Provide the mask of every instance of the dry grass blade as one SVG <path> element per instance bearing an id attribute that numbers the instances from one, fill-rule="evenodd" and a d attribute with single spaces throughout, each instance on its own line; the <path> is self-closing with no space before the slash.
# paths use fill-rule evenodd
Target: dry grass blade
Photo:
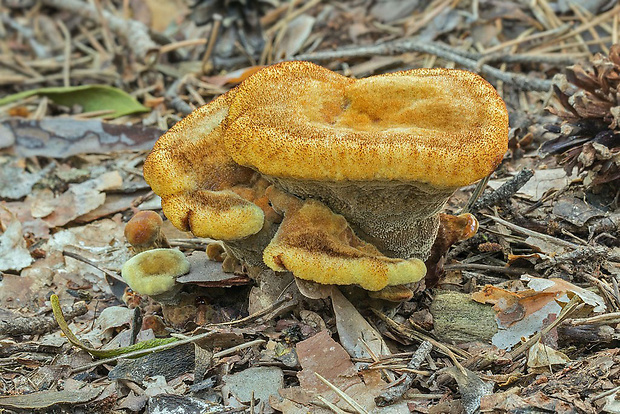
<path id="1" fill-rule="evenodd" d="M 325 384 L 330 388 L 341 398 L 354 409 L 357 413 L 362 414 L 368 414 L 368 412 L 354 400 L 326 379 L 319 374 L 315 372 L 315 375 Z"/>
<path id="2" fill-rule="evenodd" d="M 347 412 L 341 409 L 321 396 L 317 396 L 317 399 L 327 406 L 330 409 L 335 413 L 338 414 L 347 414 Z"/>

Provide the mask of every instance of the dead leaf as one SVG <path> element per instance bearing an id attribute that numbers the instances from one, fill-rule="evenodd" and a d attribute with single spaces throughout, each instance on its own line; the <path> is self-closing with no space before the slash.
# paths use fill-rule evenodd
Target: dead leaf
<path id="1" fill-rule="evenodd" d="M 11 270 L 16 270 L 18 271 L 30 265 L 33 261 L 33 260 L 26 246 L 26 242 L 23 237 L 22 228 L 22 224 L 16 219 L 14 219 L 6 225 L 5 231 L 0 236 L 0 271 Z"/>
<path id="2" fill-rule="evenodd" d="M 189 273 L 176 279 L 177 283 L 189 283 L 207 287 L 227 287 L 245 285 L 252 281 L 244 275 L 239 276 L 232 273 L 225 273 L 222 268 L 222 263 L 209 260 L 206 254 L 202 251 L 195 251 L 187 258 L 191 265 Z"/>
<path id="3" fill-rule="evenodd" d="M 224 375 L 223 379 L 224 385 L 222 389 L 222 393 L 226 406 L 237 407 L 241 407 L 245 404 L 249 403 L 253 398 L 258 402 L 257 406 L 260 413 L 265 411 L 259 407 L 264 406 L 268 408 L 270 397 L 279 397 L 278 390 L 284 387 L 284 375 L 282 369 L 277 367 L 252 367 L 231 375 Z"/>
<path id="4" fill-rule="evenodd" d="M 390 351 L 382 337 L 364 318 L 344 295 L 340 291 L 337 287 L 332 287 L 331 298 L 335 316 L 337 329 L 341 344 L 353 358 L 372 358 L 371 351 L 375 356 L 390 355 Z M 367 347 L 362 343 L 366 343 Z"/>
<path id="5" fill-rule="evenodd" d="M 527 367 L 536 372 L 544 372 L 549 371 L 549 368 L 553 365 L 564 365 L 571 361 L 565 354 L 554 349 L 538 341 L 528 350 Z"/>
<path id="6" fill-rule="evenodd" d="M 544 321 L 552 315 L 558 315 L 562 309 L 557 301 L 568 302 L 568 294 L 576 294 L 596 312 L 603 312 L 605 308 L 604 300 L 598 295 L 561 279 L 547 279 L 523 276 L 522 280 L 528 282 L 528 289 L 516 292 L 512 292 L 504 289 L 488 285 L 481 290 L 472 294 L 472 299 L 482 303 L 492 303 L 497 313 L 498 331 L 492 339 L 492 343 L 502 349 L 508 349 L 520 342 L 522 337 L 528 337 L 539 331 L 543 327 Z"/>
<path id="7" fill-rule="evenodd" d="M 534 176 L 518 191 L 516 195 L 534 201 L 540 200 L 551 189 L 560 190 L 564 188 L 570 184 L 571 180 L 567 175 L 565 170 L 561 168 L 556 169 L 536 170 Z M 501 186 L 506 180 L 490 180 L 488 185 L 495 190 Z"/>
<path id="8" fill-rule="evenodd" d="M 0 136 L 5 135 L 14 143 L 11 148 L 16 155 L 23 157 L 43 156 L 54 158 L 65 158 L 73 155 L 87 153 L 108 153 L 112 151 L 127 150 L 144 150 L 151 149 L 154 143 L 163 131 L 153 128 L 112 124 L 98 120 L 78 120 L 71 118 L 45 118 L 41 120 L 29 120 L 18 118 L 12 118 L 0 122 Z"/>
<path id="9" fill-rule="evenodd" d="M 122 178 L 117 171 L 110 171 L 105 173 L 98 177 L 79 184 L 72 184 L 67 191 L 57 198 L 49 198 L 49 192 L 44 192 L 38 195 L 42 198 L 37 202 L 33 202 L 33 206 L 38 214 L 42 210 L 46 213 L 51 210 L 51 214 L 43 216 L 43 220 L 52 227 L 60 227 L 89 212 L 102 205 L 105 201 L 106 195 L 103 191 L 122 187 Z"/>
<path id="10" fill-rule="evenodd" d="M 231 85 L 235 85 L 240 83 L 252 75 L 265 67 L 266 66 L 260 65 L 252 66 L 236 70 L 223 75 L 214 76 L 206 77 L 205 80 L 210 83 L 217 86 Z"/>
<path id="11" fill-rule="evenodd" d="M 484 381 L 475 373 L 465 368 L 465 375 L 461 370 L 454 366 L 446 368 L 445 372 L 455 378 L 457 382 L 458 388 L 462 398 L 461 398 L 464 410 L 468 414 L 472 414 L 478 411 L 481 400 L 484 396 L 492 394 L 493 390 L 493 384 Z"/>
<path id="12" fill-rule="evenodd" d="M 316 19 L 313 17 L 308 15 L 302 14 L 291 21 L 287 26 L 282 41 L 276 50 L 275 55 L 277 59 L 288 59 L 298 53 L 305 43 L 312 31 Z"/>
<path id="13" fill-rule="evenodd" d="M 605 212 L 587 203 L 580 198 L 572 197 L 564 197 L 557 200 L 553 206 L 553 214 L 577 226 L 584 226 L 588 220 L 598 217 L 604 217 Z"/>
<path id="14" fill-rule="evenodd" d="M 312 337 L 296 344 L 296 351 L 303 370 L 297 374 L 301 386 L 282 389 L 279 393 L 286 399 L 280 404 L 273 405 L 273 408 L 303 405 L 306 412 L 320 413 L 330 411 L 324 411 L 314 404 L 315 398 L 319 395 L 343 409 L 350 409 L 347 403 L 343 401 L 324 383 L 315 374 L 321 375 L 331 383 L 345 393 L 368 411 L 380 413 L 384 412 L 375 405 L 374 398 L 379 395 L 387 384 L 382 380 L 378 371 L 363 371 L 363 375 L 359 375 L 348 354 L 341 346 L 330 337 L 328 331 L 322 331 Z"/>
<path id="15" fill-rule="evenodd" d="M 53 169 L 56 164 L 52 163 L 48 164 L 45 168 L 33 173 L 25 171 L 25 163 L 23 159 L 9 159 L 5 162 L 0 162 L 0 198 L 12 200 L 19 199 L 29 194 L 32 190 L 33 186 Z"/>

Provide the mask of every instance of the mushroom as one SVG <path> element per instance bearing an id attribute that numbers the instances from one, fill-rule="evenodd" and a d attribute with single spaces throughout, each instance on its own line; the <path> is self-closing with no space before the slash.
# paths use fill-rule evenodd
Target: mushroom
<path id="1" fill-rule="evenodd" d="M 404 258 L 415 257 L 423 260 L 428 256 L 439 225 L 438 213 L 456 188 L 470 184 L 490 174 L 500 162 L 507 149 L 508 119 L 505 105 L 493 87 L 479 76 L 467 71 L 443 69 L 418 69 L 354 80 L 307 62 L 285 62 L 257 72 L 238 87 L 229 109 L 224 137 L 227 152 L 236 163 L 254 169 L 285 191 L 303 198 L 316 198 L 347 219 L 359 237 L 373 244 L 387 256 Z"/>
<path id="2" fill-rule="evenodd" d="M 263 258 L 266 265 L 276 271 L 290 271 L 299 278 L 325 284 L 351 285 L 356 284 L 367 290 L 376 291 L 389 286 L 418 281 L 425 276 L 426 268 L 421 260 L 414 258 L 408 260 L 386 257 L 374 246 L 357 237 L 343 216 L 335 214 L 323 204 L 315 200 L 302 200 L 271 187 L 266 192 L 276 211 L 284 211 L 284 218 L 274 237 L 265 249 Z"/>
<path id="3" fill-rule="evenodd" d="M 428 258 L 439 227 L 439 213 L 449 196 L 459 187 L 470 184 L 490 174 L 500 162 L 507 148 L 508 118 L 505 105 L 492 86 L 470 71 L 442 69 L 417 69 L 355 80 L 337 74 L 310 62 L 282 62 L 259 71 L 231 91 L 188 116 L 160 138 L 144 165 L 145 179 L 162 198 L 164 212 L 174 225 L 200 236 L 221 239 L 239 259 L 269 266 L 276 271 L 291 270 L 296 276 L 324 283 L 357 284 L 370 290 L 419 280 L 424 274 L 422 262 Z"/>
<path id="4" fill-rule="evenodd" d="M 139 253 L 150 249 L 171 247 L 161 229 L 163 221 L 160 215 L 153 211 L 140 211 L 131 218 L 125 226 L 124 233 L 125 237 L 132 247 L 133 253 Z"/>
<path id="5" fill-rule="evenodd" d="M 270 224 L 280 219 L 271 208 L 263 194 L 269 183 L 253 170 L 239 165 L 226 153 L 223 142 L 223 122 L 227 114 L 230 102 L 234 96 L 234 89 L 195 111 L 174 126 L 158 140 L 144 163 L 144 177 L 155 193 L 162 197 L 162 211 L 175 227 L 185 231 L 191 231 L 195 236 L 227 241 L 227 246 L 244 259 L 254 265 L 262 265 L 262 251 L 253 251 L 253 245 L 266 245 L 276 231 Z"/>
<path id="6" fill-rule="evenodd" d="M 139 253 L 128 260 L 123 266 L 121 270 L 121 275 L 133 291 L 143 295 L 147 295 L 160 302 L 169 302 L 174 300 L 181 287 L 180 285 L 176 283 L 176 278 L 189 272 L 190 268 L 190 264 L 181 251 L 173 249 L 153 249 Z"/>

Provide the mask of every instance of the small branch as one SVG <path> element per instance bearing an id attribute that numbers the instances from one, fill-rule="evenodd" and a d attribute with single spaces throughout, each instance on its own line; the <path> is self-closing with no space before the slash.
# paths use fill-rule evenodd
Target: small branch
<path id="1" fill-rule="evenodd" d="M 410 387 L 415 377 L 415 374 L 408 372 L 403 375 L 403 380 L 396 385 L 375 398 L 375 403 L 380 407 L 388 406 L 394 403 L 403 396 L 403 395 Z M 428 341 L 424 341 L 418 348 L 410 361 L 407 365 L 407 369 L 418 370 L 422 363 L 430 353 L 432 349 L 432 344 Z"/>
<path id="2" fill-rule="evenodd" d="M 166 91 L 164 96 L 169 102 L 171 107 L 184 116 L 188 115 L 194 110 L 189 104 L 179 97 L 178 92 L 180 88 L 185 81 L 185 77 L 174 81 Z"/>
<path id="3" fill-rule="evenodd" d="M 215 334 L 217 331 L 209 331 L 202 334 L 157 346 L 146 349 L 142 349 L 122 354 L 112 357 L 98 360 L 92 363 L 75 368 L 71 371 L 71 375 L 91 369 L 99 366 L 116 362 L 120 359 L 140 357 L 151 353 L 161 351 L 205 339 Z"/>
<path id="4" fill-rule="evenodd" d="M 107 269 L 101 267 L 97 264 L 86 258 L 82 256 L 77 253 L 68 251 L 64 249 L 62 252 L 63 256 L 66 256 L 82 262 L 87 264 L 93 267 L 102 272 L 113 279 L 126 285 L 126 282 L 117 274 Z"/>
<path id="5" fill-rule="evenodd" d="M 537 265 L 534 267 L 539 270 L 557 265 L 563 263 L 567 263 L 576 261 L 604 259 L 609 261 L 620 262 L 620 255 L 614 252 L 605 246 L 592 246 L 587 245 L 575 247 L 575 250 L 551 257 L 545 262 Z"/>
<path id="6" fill-rule="evenodd" d="M 37 335 L 52 332 L 58 329 L 58 325 L 56 321 L 53 317 L 18 317 L 5 320 L 0 320 L 0 335 L 16 336 L 27 335 Z M 86 304 L 83 302 L 77 302 L 64 314 L 68 320 L 86 314 L 88 310 Z"/>
<path id="7" fill-rule="evenodd" d="M 615 312 L 611 313 L 608 313 L 586 318 L 569 319 L 564 322 L 565 325 L 575 326 L 590 325 L 594 325 L 611 324 L 620 323 L 620 312 Z"/>
<path id="8" fill-rule="evenodd" d="M 471 211 L 476 211 L 493 206 L 501 202 L 509 199 L 531 179 L 534 174 L 533 170 L 525 168 L 519 172 L 519 173 L 503 184 L 496 190 L 486 194 L 476 201 L 471 208 Z"/>
<path id="9" fill-rule="evenodd" d="M 513 268 L 501 266 L 497 266 L 481 264 L 471 263 L 459 263 L 455 264 L 444 265 L 444 270 L 474 270 L 489 271 L 511 275 L 516 276 L 520 276 L 527 273 L 532 273 L 532 269 L 520 268 Z"/>
<path id="10" fill-rule="evenodd" d="M 527 91 L 549 91 L 553 84 L 550 80 L 533 78 L 522 74 L 506 72 L 486 64 L 479 65 L 478 61 L 483 55 L 459 51 L 441 43 L 415 40 L 398 40 L 377 45 L 360 47 L 352 47 L 331 51 L 325 51 L 295 56 L 295 60 L 321 61 L 348 58 L 400 54 L 410 52 L 420 52 L 435 55 L 441 58 L 452 61 L 471 71 L 479 71 L 484 75 L 514 86 Z"/>
<path id="11" fill-rule="evenodd" d="M 519 233 L 544 240 L 557 245 L 574 249 L 578 249 L 579 245 L 548 235 L 531 230 L 517 225 L 509 222 L 498 217 L 493 216 L 485 214 L 483 216 L 499 223 Z"/>
<path id="12" fill-rule="evenodd" d="M 404 336 L 410 339 L 412 339 L 421 343 L 428 340 L 436 349 L 439 352 L 450 358 L 455 365 L 463 372 L 465 371 L 457 359 L 456 355 L 464 359 L 470 358 L 471 354 L 455 346 L 450 345 L 446 345 L 426 335 L 409 328 L 403 326 L 376 309 L 370 309 L 373 313 L 386 323 L 387 327 Z"/>

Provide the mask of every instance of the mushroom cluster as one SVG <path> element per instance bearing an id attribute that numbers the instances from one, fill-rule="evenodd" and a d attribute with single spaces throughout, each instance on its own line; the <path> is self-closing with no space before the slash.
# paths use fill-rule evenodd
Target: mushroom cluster
<path id="1" fill-rule="evenodd" d="M 472 72 L 444 69 L 417 69 L 353 80 L 310 62 L 285 62 L 264 68 L 232 90 L 190 114 L 161 137 L 145 162 L 144 175 L 147 182 L 162 199 L 163 214 L 178 228 L 202 236 L 224 241 L 229 253 L 250 265 L 267 266 L 276 271 L 289 271 L 300 278 L 328 284 L 355 284 L 372 291 L 420 280 L 426 273 L 425 264 L 439 229 L 439 213 L 449 196 L 459 187 L 470 184 L 490 174 L 500 162 L 507 148 L 508 118 L 505 105 L 492 86 Z"/>

